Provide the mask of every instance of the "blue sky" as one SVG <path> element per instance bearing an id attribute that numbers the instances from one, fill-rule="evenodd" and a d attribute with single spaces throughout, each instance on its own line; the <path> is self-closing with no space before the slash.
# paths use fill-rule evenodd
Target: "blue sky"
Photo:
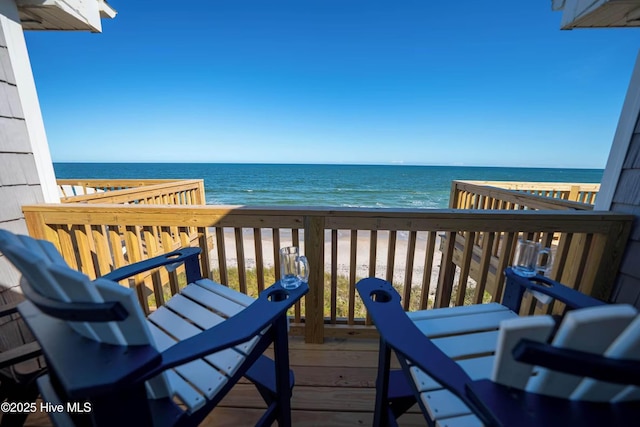
<path id="1" fill-rule="evenodd" d="M 560 30 L 561 13 L 551 11 L 550 1 L 452 1 L 274 0 L 193 0 L 189 2 L 110 0 L 118 14 L 114 20 L 103 20 L 103 33 L 57 32 L 27 32 L 26 36 L 53 161 L 344 163 L 578 167 L 604 168 L 636 56 L 640 45 L 639 29 Z"/>

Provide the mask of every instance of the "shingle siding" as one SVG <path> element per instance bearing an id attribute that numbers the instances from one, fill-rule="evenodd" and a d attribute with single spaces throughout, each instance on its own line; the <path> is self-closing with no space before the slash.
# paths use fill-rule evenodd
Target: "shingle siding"
<path id="1" fill-rule="evenodd" d="M 626 155 L 613 199 L 611 210 L 615 212 L 631 213 L 636 217 L 619 271 L 614 292 L 612 296 L 613 302 L 628 303 L 640 308 L 640 120 L 638 120 Z"/>
<path id="2" fill-rule="evenodd" d="M 617 286 L 612 298 L 613 301 L 620 303 L 630 304 L 637 307 L 640 302 L 640 286 L 637 286 L 637 279 L 620 273 L 617 279 Z"/>
<path id="3" fill-rule="evenodd" d="M 40 203 L 44 201 L 43 193 L 39 180 L 37 168 L 17 86 L 2 27 L 0 27 L 0 182 L 0 228 L 23 234 L 27 233 L 26 225 L 21 208 L 24 204 Z M 0 302 L 10 300 L 20 293 L 18 286 L 19 274 L 8 262 L 5 257 L 0 254 Z"/>

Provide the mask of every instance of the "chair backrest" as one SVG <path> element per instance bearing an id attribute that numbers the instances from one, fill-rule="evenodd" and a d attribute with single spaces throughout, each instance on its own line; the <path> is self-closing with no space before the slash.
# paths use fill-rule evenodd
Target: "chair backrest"
<path id="1" fill-rule="evenodd" d="M 501 323 L 492 378 L 494 382 L 541 394 L 575 400 L 598 401 L 618 401 L 638 399 L 638 387 L 619 385 L 563 373 L 544 368 L 516 362 L 511 355 L 514 346 L 523 338 L 545 343 L 551 335 L 555 323 L 550 316 L 531 316 L 506 320 Z M 569 311 L 565 316 L 551 342 L 553 346 L 592 353 L 613 358 L 640 360 L 640 318 L 636 309 L 628 305 L 605 305 Z"/>
<path id="2" fill-rule="evenodd" d="M 12 234 L 0 229 L 0 251 L 18 268 L 34 290 L 44 297 L 63 302 L 79 302 L 102 303 L 108 301 L 118 301 L 129 314 L 123 322 L 68 322 L 69 326 L 85 337 L 100 342 L 118 345 L 152 345 L 152 339 L 144 317 L 132 290 L 125 288 L 114 282 L 103 279 L 98 279 L 92 282 L 87 276 L 70 268 L 55 248 L 50 242 Z"/>
<path id="3" fill-rule="evenodd" d="M 49 242 L 22 235 L 16 235 L 0 228 L 0 250 L 23 274 L 22 280 L 27 280 L 30 286 L 42 296 L 58 301 L 66 302 L 91 303 L 119 302 L 129 315 L 122 321 L 96 322 L 80 322 L 68 321 L 67 324 L 75 331 L 86 338 L 103 343 L 117 345 L 149 345 L 158 348 L 134 293 L 132 289 L 126 288 L 113 281 L 99 278 L 92 281 L 85 275 L 69 267 L 54 246 Z M 164 373 L 148 383 L 148 389 L 152 397 L 157 398 L 171 395 L 171 388 Z"/>

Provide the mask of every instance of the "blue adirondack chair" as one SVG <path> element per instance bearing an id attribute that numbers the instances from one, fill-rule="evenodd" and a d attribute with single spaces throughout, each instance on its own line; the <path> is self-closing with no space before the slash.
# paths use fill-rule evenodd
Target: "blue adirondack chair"
<path id="1" fill-rule="evenodd" d="M 436 309 L 405 313 L 402 308 L 399 295 L 388 282 L 374 278 L 364 279 L 357 284 L 358 291 L 380 335 L 379 361 L 374 426 L 397 425 L 395 420 L 417 402 L 428 425 L 445 427 L 470 426 L 625 426 L 638 425 L 640 418 L 640 334 L 640 317 L 634 307 L 626 305 L 608 305 L 541 276 L 529 279 L 518 276 L 508 269 L 503 305 L 496 303 Z M 518 317 L 522 298 L 526 290 L 555 298 L 570 307 L 559 324 L 550 315 Z M 392 350 L 400 363 L 401 369 L 390 370 Z"/>
<path id="2" fill-rule="evenodd" d="M 285 290 L 277 283 L 265 290 L 255 299 L 201 277 L 198 259 L 200 248 L 187 248 L 118 269 L 93 281 L 83 274 L 69 268 L 51 243 L 0 230 L 0 250 L 22 273 L 21 287 L 27 300 L 19 306 L 19 311 L 41 346 L 50 373 L 40 378 L 38 384 L 44 401 L 53 405 L 62 404 L 65 411 L 49 413 L 57 425 L 87 424 L 108 426 L 127 425 L 198 425 L 242 376 L 254 383 L 268 406 L 258 425 L 271 425 L 276 419 L 281 426 L 291 425 L 290 402 L 294 378 L 288 363 L 287 310 L 309 290 L 306 283 L 294 290 Z M 161 307 L 145 318 L 132 289 L 123 287 L 117 282 L 150 269 L 184 263 L 188 285 Z M 274 361 L 262 354 L 271 343 L 274 348 Z"/>

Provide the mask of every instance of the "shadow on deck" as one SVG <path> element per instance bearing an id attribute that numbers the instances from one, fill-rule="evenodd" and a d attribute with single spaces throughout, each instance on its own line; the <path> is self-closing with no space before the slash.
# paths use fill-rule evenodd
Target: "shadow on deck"
<path id="1" fill-rule="evenodd" d="M 372 424 L 375 393 L 375 384 L 378 355 L 378 341 L 369 339 L 329 339 L 323 344 L 305 344 L 303 339 L 298 337 L 290 337 L 290 364 L 295 373 L 296 381 L 292 401 L 292 417 L 294 426 L 368 426 Z M 264 405 L 259 395 L 251 384 L 245 382 L 237 385 L 201 425 L 209 427 L 254 425 L 263 411 Z M 425 426 L 424 418 L 419 414 L 416 406 L 399 420 L 401 426 Z M 45 414 L 38 413 L 30 416 L 25 426 L 52 426 Z"/>

